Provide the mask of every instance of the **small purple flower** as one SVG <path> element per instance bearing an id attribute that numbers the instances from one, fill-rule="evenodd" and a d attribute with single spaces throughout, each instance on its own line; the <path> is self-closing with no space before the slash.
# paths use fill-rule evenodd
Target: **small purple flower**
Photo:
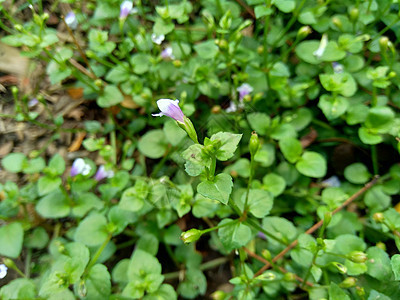
<path id="1" fill-rule="evenodd" d="M 152 114 L 152 116 L 166 116 L 170 117 L 179 122 L 184 123 L 184 115 L 178 104 L 179 100 L 178 99 L 174 100 L 168 99 L 160 99 L 157 101 L 157 105 L 161 112 L 157 114 Z"/>
<path id="2" fill-rule="evenodd" d="M 258 237 L 262 239 L 266 240 L 267 238 L 265 234 L 263 232 L 259 231 L 257 234 L 257 238 Z"/>
<path id="3" fill-rule="evenodd" d="M 76 29 L 78 25 L 78 20 L 77 22 L 76 16 L 74 12 L 71 11 L 66 15 L 65 20 L 66 24 L 72 29 Z"/>
<path id="4" fill-rule="evenodd" d="M 151 36 L 152 41 L 156 44 L 158 45 L 162 45 L 161 44 L 164 40 L 165 39 L 165 35 L 163 34 L 158 35 L 154 33 Z"/>
<path id="5" fill-rule="evenodd" d="M 100 181 L 105 178 L 110 178 L 114 177 L 114 172 L 111 170 L 106 170 L 104 166 L 105 165 L 101 165 L 96 173 L 94 178 L 96 181 Z"/>
<path id="6" fill-rule="evenodd" d="M 341 185 L 341 183 L 338 177 L 336 176 L 333 176 L 329 177 L 330 178 L 324 180 L 323 182 L 322 180 L 322 184 L 327 187 L 340 187 Z"/>
<path id="7" fill-rule="evenodd" d="M 123 1 L 121 5 L 120 6 L 120 14 L 119 18 L 121 19 L 125 19 L 132 11 L 133 7 L 133 2 L 131 1 Z"/>
<path id="8" fill-rule="evenodd" d="M 164 59 L 175 59 L 175 56 L 173 55 L 173 51 L 172 47 L 166 47 L 161 53 L 161 57 Z"/>
<path id="9" fill-rule="evenodd" d="M 337 74 L 343 73 L 344 68 L 342 64 L 336 62 L 332 62 L 332 65 L 334 73 L 339 73 Z"/>
<path id="10" fill-rule="evenodd" d="M 28 102 L 28 107 L 30 107 L 30 108 L 38 104 L 39 101 L 37 100 L 39 99 L 33 98 Z"/>
<path id="11" fill-rule="evenodd" d="M 246 83 L 243 84 L 237 88 L 237 90 L 239 93 L 239 100 L 242 100 L 245 96 L 249 94 L 253 91 L 253 87 L 250 85 Z"/>
<path id="12" fill-rule="evenodd" d="M 86 175 L 88 175 L 89 174 L 91 170 L 91 166 L 85 162 L 82 158 L 79 158 L 75 160 L 73 164 L 70 172 L 70 176 L 73 177 L 79 174 Z"/>
<path id="13" fill-rule="evenodd" d="M 7 267 L 5 264 L 0 264 L 0 279 L 2 279 L 6 277 L 8 268 Z"/>

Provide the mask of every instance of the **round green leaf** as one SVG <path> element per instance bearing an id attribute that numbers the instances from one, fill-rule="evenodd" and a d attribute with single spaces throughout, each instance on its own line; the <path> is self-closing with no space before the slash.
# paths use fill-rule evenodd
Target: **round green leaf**
<path id="1" fill-rule="evenodd" d="M 114 105 L 116 105 L 123 101 L 124 97 L 120 91 L 116 86 L 112 85 L 107 85 L 104 89 L 104 91 L 102 95 L 97 99 L 97 104 L 101 107 L 110 107 Z"/>
<path id="2" fill-rule="evenodd" d="M 345 170 L 344 171 L 344 175 L 346 179 L 352 183 L 357 184 L 362 184 L 366 183 L 369 179 L 370 177 L 370 173 L 369 173 L 367 168 L 364 164 L 360 163 L 354 163 L 348 166 L 347 166 Z"/>
<path id="3" fill-rule="evenodd" d="M 3 225 L 0 229 L 0 254 L 12 258 L 16 258 L 19 256 L 22 249 L 24 231 L 22 226 L 19 222 L 15 222 L 7 225 Z"/>
<path id="4" fill-rule="evenodd" d="M 60 218 L 65 217 L 69 214 L 70 210 L 70 204 L 68 200 L 64 194 L 61 191 L 57 190 L 51 193 L 40 199 L 36 206 L 36 210 L 42 217 L 47 218 Z"/>
<path id="5" fill-rule="evenodd" d="M 165 136 L 164 132 L 160 129 L 156 129 L 158 130 L 152 130 L 147 132 L 140 140 L 138 144 L 138 148 L 141 153 L 146 156 L 150 158 L 155 159 L 159 158 L 163 156 L 167 149 L 167 145 Z"/>
<path id="6" fill-rule="evenodd" d="M 300 141 L 294 138 L 286 138 L 280 140 L 279 143 L 280 150 L 281 150 L 284 156 L 290 163 L 294 163 L 299 160 L 303 151 Z"/>
<path id="7" fill-rule="evenodd" d="M 107 222 L 106 218 L 102 215 L 98 214 L 93 214 L 86 217 L 79 225 L 76 230 L 74 238 L 76 242 L 80 242 L 88 246 L 96 246 L 102 244 L 106 240 L 108 236 L 107 227 Z"/>
<path id="8" fill-rule="evenodd" d="M 221 173 L 216 176 L 213 181 L 207 181 L 201 182 L 197 187 L 197 191 L 202 195 L 207 198 L 219 201 L 224 204 L 228 204 L 230 194 L 231 194 L 233 184 L 231 176 L 225 173 Z"/>
<path id="9" fill-rule="evenodd" d="M 281 194 L 282 194 L 285 189 L 286 185 L 286 182 L 284 178 L 274 173 L 270 173 L 263 177 L 263 182 L 264 186 L 263 187 L 268 191 L 272 193 L 275 197 Z"/>
<path id="10" fill-rule="evenodd" d="M 305 151 L 300 160 L 296 163 L 296 167 L 299 172 L 304 175 L 310 177 L 320 178 L 325 176 L 326 175 L 327 167 L 327 163 L 324 157 L 318 153 L 309 151 Z"/>
<path id="11" fill-rule="evenodd" d="M 22 153 L 11 153 L 4 157 L 2 161 L 2 165 L 4 169 L 10 172 L 17 173 L 21 171 L 24 165 L 27 161 L 27 160 L 26 156 Z"/>

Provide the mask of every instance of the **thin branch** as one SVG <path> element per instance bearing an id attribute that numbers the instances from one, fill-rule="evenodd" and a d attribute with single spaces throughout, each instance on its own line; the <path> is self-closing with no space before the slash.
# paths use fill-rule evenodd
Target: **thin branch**
<path id="1" fill-rule="evenodd" d="M 332 216 L 341 210 L 348 205 L 373 186 L 377 181 L 379 177 L 380 176 L 375 176 L 373 180 L 372 180 L 345 201 L 342 205 L 337 208 L 332 212 Z M 280 259 L 298 244 L 298 240 L 296 239 L 283 250 L 272 259 L 272 263 L 274 263 Z M 312 234 L 314 232 L 323 225 L 323 219 L 320 220 L 320 221 L 315 224 L 304 233 L 308 234 Z M 267 262 L 254 276 L 258 276 L 271 267 L 271 263 Z"/>
<path id="2" fill-rule="evenodd" d="M 253 19 L 257 19 L 256 18 L 254 11 L 246 4 L 241 0 L 236 0 L 236 2 L 244 8 L 253 18 Z"/>
<path id="3" fill-rule="evenodd" d="M 265 264 L 269 263 L 267 260 L 262 257 L 251 251 L 245 247 L 243 247 L 243 248 L 248 255 L 256 259 Z M 278 266 L 278 269 L 283 273 L 287 273 L 290 272 L 285 269 L 285 268 Z M 295 274 L 295 279 L 300 282 L 304 284 L 304 280 L 300 277 Z M 306 281 L 305 284 L 311 287 L 313 287 L 313 283 Z"/>

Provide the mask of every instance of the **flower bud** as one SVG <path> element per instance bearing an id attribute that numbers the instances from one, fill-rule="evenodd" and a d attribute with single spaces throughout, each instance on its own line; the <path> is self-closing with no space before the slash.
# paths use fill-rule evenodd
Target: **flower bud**
<path id="1" fill-rule="evenodd" d="M 266 281 L 275 280 L 276 278 L 276 277 L 275 273 L 270 272 L 272 271 L 268 271 L 261 274 L 261 275 L 256 277 L 255 279 Z"/>
<path id="2" fill-rule="evenodd" d="M 330 211 L 326 211 L 328 212 L 325 212 L 324 217 L 324 225 L 325 227 L 328 226 L 331 221 L 332 217 L 332 213 Z"/>
<path id="3" fill-rule="evenodd" d="M 272 257 L 270 251 L 267 249 L 263 249 L 261 253 L 262 255 L 266 260 L 270 261 Z"/>
<path id="4" fill-rule="evenodd" d="M 220 49 L 227 49 L 228 47 L 228 42 L 224 39 L 220 39 L 222 40 L 216 40 L 216 42 L 215 42 Z"/>
<path id="5" fill-rule="evenodd" d="M 349 17 L 351 22 L 355 22 L 358 19 L 359 15 L 359 9 L 355 7 L 354 7 L 350 9 L 349 13 Z"/>
<path id="6" fill-rule="evenodd" d="M 103 81 L 100 79 L 96 79 L 94 82 L 95 86 L 100 87 L 104 86 L 103 85 Z"/>
<path id="7" fill-rule="evenodd" d="M 260 54 L 264 53 L 265 49 L 264 46 L 261 45 L 257 47 L 257 53 Z"/>
<path id="8" fill-rule="evenodd" d="M 295 281 L 296 279 L 296 277 L 294 273 L 288 272 L 286 274 L 285 272 L 283 279 L 286 281 Z"/>
<path id="9" fill-rule="evenodd" d="M 336 262 L 332 262 L 331 265 L 333 265 L 340 273 L 345 274 L 347 273 L 347 269 L 346 266 L 343 265 L 343 264 Z"/>
<path id="10" fill-rule="evenodd" d="M 342 22 L 339 18 L 335 16 L 335 17 L 332 18 L 332 23 L 341 30 L 342 30 L 343 26 Z"/>
<path id="11" fill-rule="evenodd" d="M 3 261 L 4 264 L 7 268 L 14 269 L 16 268 L 16 266 L 14 262 L 14 261 L 8 258 L 4 258 Z"/>
<path id="12" fill-rule="evenodd" d="M 298 39 L 303 39 L 307 37 L 312 31 L 310 27 L 311 26 L 303 26 L 298 30 L 297 35 Z"/>
<path id="13" fill-rule="evenodd" d="M 249 148 L 251 156 L 252 157 L 254 157 L 258 150 L 260 145 L 259 139 L 257 134 L 254 130 L 250 138 L 249 144 Z"/>
<path id="14" fill-rule="evenodd" d="M 389 72 L 388 77 L 388 78 L 392 78 L 396 77 L 397 73 L 396 75 L 396 72 L 393 71 Z"/>
<path id="15" fill-rule="evenodd" d="M 339 285 L 341 288 L 350 288 L 355 286 L 356 284 L 356 280 L 357 282 L 356 278 L 352 277 L 347 277 L 346 279 L 342 281 Z"/>
<path id="16" fill-rule="evenodd" d="M 374 214 L 373 217 L 374 221 L 378 223 L 382 223 L 383 222 L 385 218 L 383 214 L 384 213 L 378 212 Z"/>
<path id="17" fill-rule="evenodd" d="M 226 298 L 227 294 L 225 292 L 221 291 L 217 291 L 211 294 L 211 299 L 216 300 L 222 300 Z"/>
<path id="18" fill-rule="evenodd" d="M 181 67 L 182 63 L 180 60 L 174 60 L 173 63 L 174 66 L 177 67 Z"/>
<path id="19" fill-rule="evenodd" d="M 389 42 L 390 42 L 388 38 L 389 37 L 383 36 L 379 39 L 379 43 L 381 50 L 382 51 L 386 51 L 388 47 Z"/>
<path id="20" fill-rule="evenodd" d="M 377 247 L 385 251 L 387 250 L 386 247 L 385 243 L 381 242 L 379 242 L 376 244 L 376 248 Z"/>
<path id="21" fill-rule="evenodd" d="M 356 289 L 357 296 L 358 294 L 360 297 L 365 296 L 365 291 L 363 287 L 361 287 L 357 286 Z"/>
<path id="22" fill-rule="evenodd" d="M 202 231 L 197 229 L 193 228 L 181 234 L 181 238 L 185 244 L 189 244 L 189 243 L 197 241 L 201 236 L 202 235 Z"/>
<path id="23" fill-rule="evenodd" d="M 222 109 L 221 110 L 221 106 L 217 105 L 216 105 L 212 107 L 211 112 L 213 114 L 218 114 L 220 113 Z"/>
<path id="24" fill-rule="evenodd" d="M 361 251 L 353 251 L 346 257 L 350 260 L 355 263 L 364 263 L 367 259 L 367 254 Z"/>

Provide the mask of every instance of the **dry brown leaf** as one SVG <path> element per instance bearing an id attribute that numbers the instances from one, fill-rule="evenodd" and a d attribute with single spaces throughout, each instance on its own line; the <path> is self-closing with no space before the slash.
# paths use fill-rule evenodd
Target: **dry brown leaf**
<path id="1" fill-rule="evenodd" d="M 135 109 L 139 107 L 139 105 L 138 105 L 133 101 L 132 97 L 128 95 L 124 95 L 124 100 L 121 102 L 121 106 L 126 107 L 124 108 Z"/>
<path id="2" fill-rule="evenodd" d="M 72 99 L 79 99 L 83 97 L 83 88 L 77 87 L 79 88 L 75 88 L 75 87 L 73 88 L 69 88 L 68 87 L 67 92 Z"/>
<path id="3" fill-rule="evenodd" d="M 14 144 L 13 145 L 13 141 L 10 141 L 5 143 L 0 146 L 0 157 L 4 157 L 5 156 L 11 152 Z"/>
<path id="4" fill-rule="evenodd" d="M 74 140 L 68 149 L 68 152 L 74 152 L 80 149 L 82 143 L 84 138 L 85 138 L 86 134 L 86 132 L 79 132 L 76 136 Z"/>
<path id="5" fill-rule="evenodd" d="M 85 114 L 83 108 L 79 107 L 77 108 L 76 108 L 71 111 L 67 114 L 67 117 L 75 119 L 76 121 L 80 121 Z"/>
<path id="6" fill-rule="evenodd" d="M 315 129 L 311 128 L 309 133 L 302 137 L 300 141 L 303 148 L 304 149 L 311 145 L 311 144 L 317 139 L 318 135 L 317 131 Z"/>

